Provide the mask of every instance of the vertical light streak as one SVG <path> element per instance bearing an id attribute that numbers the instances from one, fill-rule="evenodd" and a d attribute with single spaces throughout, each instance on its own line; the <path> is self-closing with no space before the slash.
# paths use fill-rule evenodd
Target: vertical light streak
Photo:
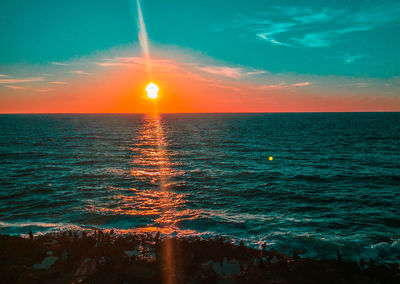
<path id="1" fill-rule="evenodd" d="M 162 243 L 161 252 L 163 260 L 162 263 L 162 275 L 163 283 L 168 284 L 172 284 L 177 283 L 176 274 L 176 248 L 174 244 L 173 240 L 167 239 Z M 157 106 L 155 102 L 154 107 L 153 119 L 155 124 L 154 130 L 155 128 L 158 145 L 158 152 L 160 156 L 165 160 L 163 161 L 168 161 L 166 150 L 164 149 L 165 139 L 161 122 L 161 118 L 158 112 Z M 160 188 L 162 191 L 166 191 L 169 189 L 166 187 L 168 175 L 168 170 L 166 167 L 169 163 L 159 163 L 160 179 Z M 164 200 L 166 206 L 173 204 L 172 200 Z M 169 224 L 173 220 L 167 220 Z M 165 211 L 164 214 L 166 214 L 168 210 Z"/>
<path id="2" fill-rule="evenodd" d="M 146 70 L 149 77 L 151 77 L 151 68 L 150 57 L 149 44 L 148 39 L 147 32 L 143 16 L 141 7 L 140 2 L 141 1 L 137 0 L 138 18 L 139 24 L 138 22 L 139 28 L 139 42 L 144 56 L 146 61 Z"/>
<path id="3" fill-rule="evenodd" d="M 162 244 L 161 250 L 162 258 L 162 278 L 164 283 L 169 284 L 173 284 L 177 282 L 176 275 L 176 248 L 171 240 L 165 240 Z M 146 61 L 146 70 L 150 81 L 152 79 L 152 75 L 150 59 L 149 43 L 145 24 L 139 0 L 137 0 L 137 4 L 139 25 L 139 40 L 144 57 Z M 156 133 L 157 144 L 158 148 L 158 153 L 160 157 L 160 161 L 167 161 L 167 155 L 163 145 L 164 143 L 164 138 L 160 115 L 159 114 L 156 102 L 154 100 L 154 112 L 151 118 L 149 119 L 153 121 L 153 128 Z M 161 191 L 167 191 L 167 182 L 168 176 L 166 165 L 161 162 L 159 165 L 159 169 L 160 187 Z M 165 207 L 170 206 L 169 202 L 166 202 Z"/>
<path id="4" fill-rule="evenodd" d="M 145 147 L 145 151 L 140 155 L 143 155 L 143 163 L 148 165 L 151 169 L 144 172 L 148 174 L 148 178 L 158 177 L 160 192 L 159 199 L 160 217 L 156 220 L 159 226 L 158 230 L 167 234 L 173 232 L 175 228 L 175 220 L 174 195 L 168 194 L 168 181 L 171 171 L 166 148 L 167 144 L 163 129 L 162 120 L 157 108 L 157 105 L 154 101 L 154 112 L 145 115 L 143 125 L 143 130 L 141 134 L 141 139 L 144 146 L 152 146 L 148 148 Z M 161 244 L 161 273 L 162 283 L 169 284 L 173 284 L 178 282 L 176 272 L 177 262 L 177 248 L 174 241 L 170 239 L 165 239 Z M 137 174 L 142 175 L 143 171 L 136 172 L 132 170 L 132 174 Z M 158 168 L 156 176 L 153 167 L 156 164 Z M 148 231 L 154 231 L 153 229 Z"/>

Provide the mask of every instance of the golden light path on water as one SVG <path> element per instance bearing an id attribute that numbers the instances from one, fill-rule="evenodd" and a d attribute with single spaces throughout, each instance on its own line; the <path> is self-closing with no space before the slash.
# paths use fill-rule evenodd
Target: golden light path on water
<path id="1" fill-rule="evenodd" d="M 170 193 L 167 188 L 168 180 L 167 180 L 169 171 L 170 173 L 169 161 L 165 150 L 166 142 L 163 132 L 160 116 L 158 112 L 156 102 L 154 102 L 154 113 L 146 117 L 147 127 L 144 128 L 145 131 L 141 137 L 148 140 L 157 143 L 157 151 L 149 153 L 152 160 L 158 164 L 159 170 L 160 199 L 160 207 L 162 211 L 158 221 L 163 227 L 164 233 L 171 233 L 167 231 L 173 230 L 175 217 L 173 209 L 174 207 L 174 203 L 182 202 L 181 196 L 177 198 Z M 174 245 L 174 242 L 167 240 L 162 243 L 161 251 L 163 267 L 163 281 L 168 284 L 177 283 L 176 274 L 176 258 L 178 257 L 176 254 L 177 249 Z M 134 171 L 132 175 L 136 175 Z"/>
<path id="2" fill-rule="evenodd" d="M 159 190 L 155 190 L 151 192 L 144 192 L 140 195 L 143 199 L 141 206 L 147 208 L 147 213 L 160 215 L 154 222 L 160 226 L 150 226 L 137 231 L 140 232 L 160 232 L 165 235 L 171 234 L 177 230 L 176 223 L 180 218 L 182 214 L 185 215 L 189 212 L 178 212 L 176 209 L 185 202 L 182 194 L 177 194 L 168 190 L 170 182 L 169 178 L 176 174 L 171 168 L 166 149 L 167 143 L 165 138 L 160 114 L 158 113 L 156 100 L 154 103 L 154 112 L 151 114 L 147 114 L 144 118 L 142 130 L 140 134 L 140 140 L 142 152 L 139 158 L 139 163 L 143 165 L 143 170 L 132 169 L 131 174 L 138 178 L 151 178 L 153 184 L 159 184 Z M 163 282 L 168 284 L 177 283 L 177 264 L 180 262 L 178 253 L 179 249 L 174 241 L 167 239 L 162 244 L 161 250 L 162 264 L 162 274 Z"/>
<path id="3" fill-rule="evenodd" d="M 149 206 L 150 212 L 155 210 L 151 208 L 158 208 L 160 212 L 156 212 L 160 216 L 154 221 L 161 226 L 152 227 L 148 227 L 142 230 L 149 232 L 159 231 L 164 234 L 169 234 L 176 230 L 177 213 L 176 208 L 184 202 L 183 197 L 184 196 L 168 191 L 169 182 L 168 178 L 172 173 L 165 147 L 166 143 L 160 115 L 158 111 L 157 102 L 159 87 L 151 81 L 146 88 L 148 98 L 153 100 L 154 108 L 154 112 L 145 116 L 143 124 L 142 132 L 140 136 L 141 142 L 150 147 L 144 147 L 140 157 L 144 170 L 132 169 L 131 174 L 136 177 L 146 176 L 152 178 L 154 183 L 158 177 L 159 191 L 153 191 L 145 202 L 139 206 Z M 163 282 L 168 284 L 177 283 L 177 263 L 180 263 L 178 254 L 179 248 L 173 245 L 177 243 L 168 239 L 161 243 L 162 271 L 162 278 Z M 139 21 L 139 39 L 143 54 L 146 59 L 146 70 L 150 80 L 152 76 L 147 33 L 140 4 L 140 0 L 137 0 L 138 15 Z M 151 202 L 156 202 L 158 206 L 154 206 Z M 154 166 L 157 169 L 154 173 Z M 149 168 L 153 169 L 149 172 Z"/>
<path id="4" fill-rule="evenodd" d="M 165 149 L 166 143 L 161 124 L 160 114 L 156 113 L 145 115 L 142 126 L 142 131 L 140 134 L 140 141 L 137 145 L 141 151 L 136 158 L 135 164 L 139 164 L 140 166 L 131 170 L 131 175 L 135 176 L 138 180 L 150 180 L 152 185 L 159 188 L 151 190 L 138 191 L 135 197 L 142 199 L 142 204 L 138 204 L 140 212 L 130 212 L 135 213 L 153 215 L 160 215 L 155 221 L 156 226 L 150 226 L 138 230 L 141 232 L 152 232 L 159 231 L 164 234 L 170 234 L 177 230 L 175 225 L 177 218 L 182 214 L 186 214 L 186 212 L 178 212 L 176 209 L 185 203 L 182 195 L 168 190 L 169 184 L 169 178 L 176 174 L 171 168 L 167 153 Z"/>
<path id="5" fill-rule="evenodd" d="M 202 214 L 201 210 L 194 210 L 186 208 L 187 201 L 184 194 L 174 192 L 173 187 L 177 183 L 172 179 L 184 173 L 176 169 L 175 164 L 170 161 L 167 147 L 168 143 L 163 128 L 162 117 L 157 111 L 157 105 L 155 100 L 150 100 L 154 105 L 154 112 L 144 115 L 137 133 L 130 149 L 132 153 L 132 166 L 128 174 L 144 185 L 144 189 L 140 187 L 127 189 L 121 188 L 111 188 L 104 198 L 105 203 L 92 203 L 87 210 L 105 216 L 121 216 L 146 217 L 147 226 L 141 226 L 123 230 L 115 230 L 122 233 L 155 234 L 159 231 L 163 236 L 180 235 L 195 235 L 196 231 L 186 230 L 180 230 L 177 225 L 179 221 L 197 219 Z M 180 283 L 179 272 L 182 263 L 180 255 L 181 250 L 177 243 L 167 238 L 161 244 L 160 253 L 161 251 L 162 275 L 163 283 Z"/>

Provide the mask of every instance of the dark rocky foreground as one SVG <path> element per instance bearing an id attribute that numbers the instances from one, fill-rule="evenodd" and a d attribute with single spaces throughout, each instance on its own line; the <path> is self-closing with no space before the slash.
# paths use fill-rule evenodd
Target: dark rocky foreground
<path id="1" fill-rule="evenodd" d="M 271 250 L 257 250 L 240 245 L 234 245 L 222 238 L 204 240 L 197 238 L 190 239 L 162 238 L 157 235 L 116 235 L 111 232 L 100 232 L 67 232 L 55 235 L 50 234 L 29 239 L 0 235 L 0 282 L 5 283 L 400 283 L 400 271 L 397 266 L 378 266 L 368 262 L 363 269 L 360 264 L 333 260 L 321 260 L 303 259 L 298 256 L 288 257 Z"/>

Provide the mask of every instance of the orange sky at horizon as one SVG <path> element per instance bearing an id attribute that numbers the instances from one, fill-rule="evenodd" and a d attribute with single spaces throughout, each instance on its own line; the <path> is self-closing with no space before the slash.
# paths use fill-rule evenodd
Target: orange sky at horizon
<path id="1" fill-rule="evenodd" d="M 87 76 L 79 76 L 66 84 L 53 86 L 49 91 L 41 92 L 30 91 L 29 88 L 11 89 L 0 96 L 0 113 L 149 113 L 154 111 L 154 102 L 146 97 L 145 87 L 151 80 L 160 87 L 159 98 L 155 99 L 159 113 L 261 112 L 319 112 L 374 111 L 393 111 L 398 101 L 395 97 L 385 96 L 380 97 L 362 94 L 334 94 L 309 87 L 305 84 L 290 88 L 285 86 L 275 85 L 259 85 L 242 81 L 235 78 L 220 78 L 214 74 L 209 75 L 198 73 L 188 66 L 177 61 L 157 59 L 152 62 L 152 77 L 147 75 L 140 60 L 136 57 L 123 59 L 127 62 L 99 63 L 94 73 Z"/>

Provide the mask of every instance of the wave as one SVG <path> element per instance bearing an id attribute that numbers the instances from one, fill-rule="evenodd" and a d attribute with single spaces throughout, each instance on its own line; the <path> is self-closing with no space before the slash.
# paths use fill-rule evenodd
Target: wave
<path id="1" fill-rule="evenodd" d="M 299 251 L 302 257 L 308 257 L 318 259 L 328 258 L 332 259 L 336 258 L 337 251 L 340 243 L 343 259 L 348 260 L 359 261 L 362 257 L 365 260 L 372 258 L 379 264 L 399 262 L 400 250 L 400 239 L 391 239 L 387 241 L 368 244 L 357 239 L 341 239 L 335 235 L 329 238 L 304 232 L 300 233 L 288 231 L 277 231 L 262 235 L 255 235 L 251 236 L 245 235 L 239 236 L 226 233 L 219 233 L 215 231 L 205 231 L 189 229 L 182 229 L 175 227 L 155 227 L 151 225 L 127 229 L 121 229 L 106 225 L 99 226 L 81 225 L 69 223 L 23 222 L 6 222 L 0 221 L 0 232 L 12 235 L 28 236 L 28 231 L 32 230 L 36 235 L 40 235 L 48 233 L 58 233 L 71 230 L 79 232 L 97 229 L 105 230 L 113 228 L 116 234 L 154 234 L 159 231 L 164 236 L 169 236 L 191 238 L 195 237 L 208 238 L 213 238 L 217 236 L 223 236 L 229 239 L 234 243 L 237 244 L 241 241 L 254 248 L 260 248 L 265 241 L 269 247 L 273 247 L 280 252 L 290 255 L 294 250 Z M 234 223 L 241 221 L 221 213 L 221 217 Z"/>
<path id="2" fill-rule="evenodd" d="M 21 235 L 27 234 L 29 230 L 38 234 L 42 234 L 48 232 L 52 232 L 68 230 L 82 230 L 86 228 L 75 224 L 69 223 L 57 223 L 35 222 L 6 222 L 0 221 L 0 233 L 7 233 L 11 235 Z"/>
<path id="3" fill-rule="evenodd" d="M 77 165 L 92 165 L 102 163 L 99 161 L 91 160 L 89 161 L 78 161 L 74 164 Z"/>

